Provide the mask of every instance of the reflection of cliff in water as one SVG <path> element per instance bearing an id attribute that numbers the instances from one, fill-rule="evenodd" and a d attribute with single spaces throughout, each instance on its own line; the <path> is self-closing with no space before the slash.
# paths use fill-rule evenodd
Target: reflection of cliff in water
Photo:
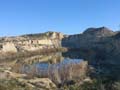
<path id="1" fill-rule="evenodd" d="M 82 59 L 79 58 L 75 59 L 77 58 L 73 58 L 67 57 L 69 58 L 63 57 L 64 56 L 60 53 L 56 53 L 52 54 L 43 56 L 36 56 L 29 58 L 26 59 L 21 62 L 16 63 L 16 64 L 13 69 L 13 71 L 21 73 L 25 73 L 30 77 L 36 77 L 49 78 L 54 82 L 57 84 L 62 83 L 68 82 L 71 81 L 78 81 L 84 79 L 85 75 L 86 76 L 87 69 L 88 65 L 87 67 L 87 62 L 82 60 Z"/>
<path id="2" fill-rule="evenodd" d="M 94 68 L 94 72 L 90 75 L 92 79 L 93 78 L 96 78 L 97 80 L 101 80 L 101 83 L 107 87 L 106 85 L 111 86 L 110 88 L 113 86 L 110 84 L 113 84 L 117 82 L 120 82 L 120 65 L 118 61 L 117 63 L 118 59 L 112 58 L 107 57 L 110 56 L 106 54 L 106 52 L 98 50 L 85 50 L 81 51 L 80 49 L 80 51 L 76 51 L 72 50 L 73 51 L 63 53 L 64 58 L 65 57 L 69 57 L 70 56 L 72 58 L 83 58 L 83 59 L 88 61 L 89 65 L 93 67 Z"/>
<path id="3" fill-rule="evenodd" d="M 115 63 L 109 62 L 109 63 L 107 62 L 111 60 L 109 59 L 104 56 L 104 52 L 98 51 L 100 52 L 96 52 L 93 50 L 89 50 L 81 51 L 83 50 L 77 51 L 72 50 L 72 51 L 61 53 L 54 53 L 47 55 L 41 55 L 28 58 L 27 58 L 24 60 L 19 60 L 21 61 L 15 64 L 17 65 L 13 67 L 14 71 L 22 73 L 26 73 L 31 77 L 35 76 L 40 77 L 47 77 L 51 79 L 53 81 L 58 84 L 59 83 L 64 83 L 68 81 L 77 80 L 79 81 L 80 80 L 86 75 L 86 68 L 87 66 L 85 61 L 88 61 L 90 67 L 91 65 L 94 69 L 94 71 L 90 74 L 91 78 L 94 78 L 98 80 L 101 80 L 101 83 L 104 85 L 108 85 L 110 86 L 112 81 L 112 84 L 116 83 L 114 82 L 119 82 L 120 78 L 120 65 Z M 82 61 L 80 60 L 83 59 Z M 111 61 L 113 61 L 112 59 Z M 64 63 L 65 62 L 67 63 Z"/>

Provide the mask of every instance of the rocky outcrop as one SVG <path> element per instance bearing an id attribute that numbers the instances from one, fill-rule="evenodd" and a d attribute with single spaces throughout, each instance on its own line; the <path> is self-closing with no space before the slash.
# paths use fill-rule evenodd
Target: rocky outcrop
<path id="1" fill-rule="evenodd" d="M 54 32 L 45 32 L 47 33 L 35 34 L 30 34 L 21 36 L 13 37 L 6 37 L 0 38 L 0 47 L 2 51 L 7 52 L 17 52 L 17 50 L 20 51 L 33 51 L 41 49 L 50 48 L 57 48 L 61 47 L 61 41 L 63 37 L 64 39 L 64 35 L 62 33 Z"/>
<path id="2" fill-rule="evenodd" d="M 106 63 L 104 62 L 114 64 L 120 64 L 119 57 L 120 59 L 120 42 L 119 37 L 120 39 L 120 33 L 118 32 L 114 32 L 109 29 L 105 27 L 100 27 L 102 28 L 89 28 L 81 34 L 73 35 L 69 35 L 71 36 L 66 37 L 62 40 L 62 44 L 63 46 L 68 48 L 71 49 L 78 49 L 76 50 L 80 49 L 84 50 L 91 51 L 95 52 L 94 58 L 91 59 L 94 60 L 92 59 L 97 58 L 101 60 L 100 62 L 96 61 L 99 63 L 101 62 Z"/>
<path id="3" fill-rule="evenodd" d="M 0 90 L 57 90 L 56 86 L 50 79 L 46 78 L 39 78 L 31 79 L 27 80 L 29 79 L 16 78 L 13 78 L 9 79 L 0 79 Z"/>
<path id="4" fill-rule="evenodd" d="M 82 33 L 83 34 L 71 35 L 67 37 L 62 40 L 62 44 L 64 47 L 73 48 L 80 48 L 85 49 L 83 48 L 87 49 L 89 48 L 90 49 L 91 48 L 102 47 L 102 43 L 103 45 L 108 39 L 110 37 L 114 36 L 116 33 L 112 31 L 105 27 L 100 27 L 102 28 L 89 28 Z"/>
<path id="5" fill-rule="evenodd" d="M 56 85 L 48 78 L 36 78 L 34 79 L 28 79 L 30 80 L 22 79 L 18 79 L 19 84 L 20 83 L 23 83 L 27 86 L 34 88 L 39 88 L 36 90 L 47 90 L 45 89 L 50 90 L 55 90 L 56 89 Z"/>
<path id="6" fill-rule="evenodd" d="M 89 28 L 86 30 L 81 34 L 72 35 L 68 35 L 68 36 L 61 33 L 55 32 L 49 32 L 37 34 L 31 34 L 15 37 L 6 37 L 0 38 L 0 43 L 1 41 L 0 46 L 5 48 L 2 48 L 4 49 L 2 50 L 6 52 L 7 50 L 10 51 L 12 51 L 7 49 L 11 49 L 14 50 L 15 53 L 16 51 L 15 49 L 16 46 L 19 52 L 22 48 L 22 52 L 24 50 L 28 51 L 32 51 L 40 49 L 49 48 L 57 48 L 61 47 L 74 48 L 80 48 L 84 49 L 84 48 L 86 49 L 97 48 L 99 47 L 100 49 L 104 49 L 105 46 L 109 44 L 106 43 L 114 43 L 111 41 L 115 41 L 114 42 L 119 39 L 119 34 L 118 32 L 114 32 L 105 27 L 102 27 L 98 28 Z M 12 42 L 14 45 L 8 45 L 6 46 L 5 47 L 4 43 L 9 43 Z M 14 46 L 15 45 L 15 46 L 14 48 Z"/>
<path id="7" fill-rule="evenodd" d="M 0 45 L 1 51 L 7 52 L 12 51 L 12 52 L 23 51 L 32 51 L 44 49 L 48 49 L 52 48 L 52 49 L 56 48 L 65 47 L 71 49 L 80 49 L 91 50 L 95 50 L 97 52 L 102 52 L 103 57 L 105 55 L 110 58 L 111 58 L 115 57 L 119 59 L 120 57 L 119 52 L 120 54 L 120 42 L 119 40 L 120 36 L 120 32 L 114 32 L 111 30 L 105 27 L 101 27 L 99 28 L 90 28 L 86 29 L 83 33 L 79 34 L 71 35 L 65 35 L 61 33 L 55 32 L 49 32 L 38 34 L 32 34 L 26 35 L 15 37 L 6 37 L 0 38 Z M 5 43 L 9 43 L 10 44 L 5 44 Z M 12 45 L 11 43 L 12 41 Z"/>
<path id="8" fill-rule="evenodd" d="M 102 27 L 98 28 L 89 28 L 82 33 L 85 35 L 90 35 L 96 37 L 107 37 L 115 35 L 115 34 L 116 33 L 111 30 L 105 27 Z"/>
<path id="9" fill-rule="evenodd" d="M 95 66 L 94 72 L 98 72 L 95 74 L 101 73 L 101 75 L 111 75 L 114 77 L 119 77 L 120 67 L 119 69 L 120 61 L 120 32 L 114 32 L 105 27 L 102 27 L 98 28 L 89 28 L 82 33 L 81 34 L 71 35 L 64 35 L 60 33 L 54 32 L 49 32 L 41 34 L 35 34 L 25 35 L 17 37 L 13 37 L 7 38 L 8 37 L 0 38 L 0 44 L 1 52 L 17 52 L 21 50 L 26 51 L 32 51 L 41 49 L 48 50 L 49 48 L 53 48 L 65 47 L 71 50 L 72 48 L 72 53 L 70 54 L 69 53 L 64 56 L 70 55 L 70 57 L 71 59 L 74 53 L 73 50 L 74 49 L 78 51 L 77 54 L 75 51 L 75 58 L 82 58 L 87 61 L 83 61 L 79 63 L 78 62 L 73 64 L 65 65 L 67 64 L 61 65 L 57 63 L 63 60 L 63 58 L 58 57 L 54 57 L 47 55 L 46 56 L 46 57 L 39 56 L 35 56 L 31 58 L 25 59 L 23 56 L 25 56 L 21 54 L 19 55 L 23 57 L 24 61 L 20 58 L 18 56 L 15 58 L 19 58 L 18 62 L 19 61 L 23 62 L 21 64 L 17 64 L 13 66 L 14 70 L 19 72 L 19 71 L 23 70 L 23 74 L 14 73 L 6 70 L 4 71 L 0 71 L 0 79 L 5 79 L 6 77 L 17 78 L 21 78 L 17 81 L 31 87 L 38 87 L 42 90 L 44 88 L 49 90 L 49 89 L 53 90 L 53 88 L 56 88 L 55 84 L 59 86 L 60 85 L 65 83 L 65 84 L 70 82 L 73 80 L 78 81 L 78 77 L 81 81 L 78 82 L 84 81 L 85 82 L 90 81 L 89 78 L 85 80 L 85 76 L 88 72 L 88 67 L 90 63 L 90 66 L 92 61 L 92 66 Z M 49 65 L 43 70 L 39 70 L 41 69 L 36 66 L 32 66 L 30 65 L 37 62 L 37 61 L 41 62 L 43 60 L 45 62 L 49 60 Z M 25 79 L 20 79 L 22 78 L 26 78 L 27 74 L 27 78 L 31 78 L 33 74 L 31 73 L 34 73 L 36 77 L 37 76 L 41 77 L 42 76 L 44 78 Z M 24 70 L 22 69 L 24 68 L 28 70 L 29 71 Z M 4 55 L 1 55 L 2 60 L 4 60 L 2 57 Z M 50 64 L 50 63 L 54 63 L 55 64 Z M 50 78 L 51 80 L 47 79 Z M 55 54 L 52 55 L 55 56 Z M 9 58 L 4 58 L 7 59 Z"/>
<path id="10" fill-rule="evenodd" d="M 17 48 L 15 47 L 14 43 L 10 42 L 11 43 L 7 43 L 2 46 L 2 51 L 5 52 L 15 52 L 16 53 L 17 52 Z"/>

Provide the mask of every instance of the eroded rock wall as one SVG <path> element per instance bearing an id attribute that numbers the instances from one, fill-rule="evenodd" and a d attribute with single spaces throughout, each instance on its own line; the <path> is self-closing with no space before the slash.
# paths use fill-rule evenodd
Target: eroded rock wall
<path id="1" fill-rule="evenodd" d="M 61 47 L 61 41 L 64 36 L 62 33 L 54 32 L 45 32 L 47 33 L 37 34 L 28 35 L 13 37 L 6 37 L 0 38 L 1 53 L 2 51 L 7 52 L 11 52 L 11 51 L 13 52 L 22 51 L 26 50 L 24 51 L 31 51 L 47 48 L 57 48 Z"/>
<path id="2" fill-rule="evenodd" d="M 8 43 L 3 44 L 2 51 L 5 52 L 15 52 L 16 53 L 17 52 L 17 48 L 15 47 L 14 43 L 10 42 L 11 43 L 6 42 Z"/>

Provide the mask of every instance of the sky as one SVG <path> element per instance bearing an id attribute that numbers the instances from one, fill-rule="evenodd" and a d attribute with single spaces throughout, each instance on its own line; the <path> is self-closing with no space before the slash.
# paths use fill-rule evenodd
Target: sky
<path id="1" fill-rule="evenodd" d="M 0 0 L 0 36 L 13 36 L 25 34 L 36 33 L 41 33 L 49 31 L 53 31 L 60 32 L 67 34 L 74 34 L 83 32 L 86 29 L 90 27 L 100 27 L 105 26 L 115 31 L 120 29 L 120 0 Z"/>

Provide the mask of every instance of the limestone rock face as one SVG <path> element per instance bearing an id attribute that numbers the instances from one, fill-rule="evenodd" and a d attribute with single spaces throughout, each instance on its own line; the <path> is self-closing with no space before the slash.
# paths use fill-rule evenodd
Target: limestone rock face
<path id="1" fill-rule="evenodd" d="M 99 28 L 89 28 L 86 30 L 84 30 L 86 31 L 82 33 L 85 35 L 85 34 L 90 35 L 91 35 L 95 37 L 105 37 L 115 35 L 115 34 L 116 33 L 111 30 L 105 27 L 101 27 Z"/>
<path id="2" fill-rule="evenodd" d="M 10 52 L 8 51 L 12 52 L 10 51 L 14 52 L 17 52 L 17 50 L 19 51 L 32 51 L 39 50 L 47 48 L 57 48 L 61 47 L 61 41 L 64 37 L 64 34 L 57 32 L 45 32 L 47 33 L 32 34 L 25 35 L 21 36 L 11 37 L 4 37 L 0 38 L 0 49 L 5 52 Z M 3 50 L 2 48 L 3 46 Z M 4 44 L 5 43 L 7 44 Z M 16 48 L 17 46 L 17 49 Z"/>
<path id="3" fill-rule="evenodd" d="M 50 36 L 51 39 L 57 39 L 62 40 L 60 39 L 64 38 L 64 34 L 57 32 L 47 32 L 47 35 Z"/>
<path id="4" fill-rule="evenodd" d="M 66 47 L 73 48 L 83 48 L 84 50 L 84 48 L 88 49 L 89 47 L 89 49 L 95 47 L 101 47 L 102 48 L 103 43 L 107 41 L 108 39 L 106 38 L 114 36 L 116 33 L 112 31 L 105 27 L 100 27 L 102 28 L 89 28 L 84 32 L 82 33 L 84 34 L 72 35 L 71 35 L 63 39 L 63 41 L 62 45 Z"/>
<path id="5" fill-rule="evenodd" d="M 17 49 L 13 43 L 7 43 L 3 45 L 2 51 L 5 52 L 17 52 Z"/>
<path id="6" fill-rule="evenodd" d="M 10 51 L 15 52 L 20 51 L 20 49 L 27 51 L 31 51 L 48 48 L 57 48 L 62 47 L 71 48 L 76 49 L 74 48 L 81 49 L 90 49 L 88 50 L 94 49 L 98 49 L 106 52 L 111 55 L 111 54 L 115 56 L 120 57 L 119 52 L 120 54 L 120 39 L 119 41 L 120 36 L 120 32 L 114 32 L 109 29 L 105 27 L 101 27 L 99 28 L 89 28 L 85 30 L 82 34 L 69 35 L 65 36 L 64 34 L 57 32 L 49 32 L 38 34 L 32 34 L 20 36 L 14 37 L 4 37 L 0 38 L 0 49 L 4 52 L 8 52 Z M 5 43 L 7 44 L 4 44 Z M 17 49 L 16 48 L 17 46 Z"/>
<path id="7" fill-rule="evenodd" d="M 75 49 L 77 49 L 90 50 L 90 51 L 93 50 L 97 53 L 97 57 L 95 54 L 94 56 L 98 58 L 103 60 L 103 62 L 105 62 L 113 64 L 120 64 L 119 57 L 120 59 L 120 32 L 114 32 L 109 29 L 105 27 L 100 27 L 102 28 L 90 28 L 86 30 L 86 31 L 81 34 L 75 35 L 71 35 L 63 39 L 62 44 L 63 46 L 72 49 L 70 48 Z M 105 61 L 107 57 L 108 61 Z"/>

